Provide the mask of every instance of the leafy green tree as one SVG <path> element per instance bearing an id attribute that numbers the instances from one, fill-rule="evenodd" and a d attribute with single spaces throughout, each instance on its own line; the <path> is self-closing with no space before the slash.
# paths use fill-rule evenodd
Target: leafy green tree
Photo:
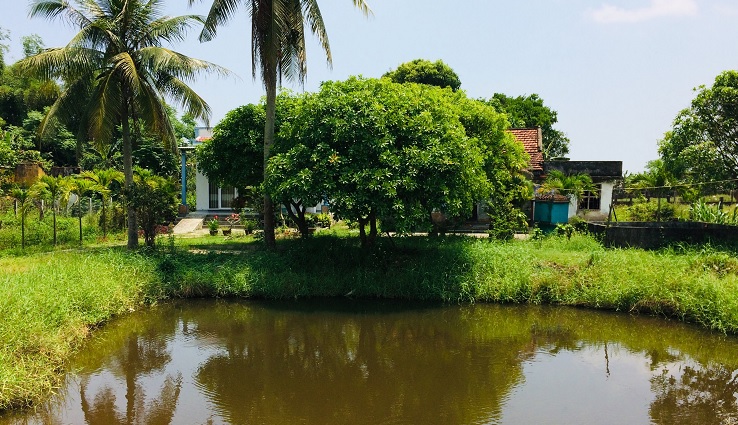
<path id="1" fill-rule="evenodd" d="M 492 98 L 485 101 L 499 112 L 507 114 L 512 128 L 527 128 L 538 127 L 542 128 L 543 146 L 544 158 L 564 157 L 569 153 L 569 140 L 564 133 L 552 127 L 558 122 L 557 112 L 544 105 L 542 100 L 536 93 L 528 96 L 509 97 L 500 93 L 495 93 Z"/>
<path id="2" fill-rule="evenodd" d="M 263 151 L 265 112 L 262 105 L 249 104 L 228 112 L 222 121 L 215 126 L 212 139 L 205 141 L 198 147 L 196 155 L 199 169 L 212 181 L 222 186 L 232 186 L 238 188 L 240 192 L 247 187 L 254 186 L 259 186 L 263 178 Z"/>
<path id="3" fill-rule="evenodd" d="M 738 179 L 738 148 L 735 137 L 735 132 L 738 127 L 738 71 L 724 71 L 716 77 L 712 87 L 701 86 L 695 89 L 697 93 L 689 108 L 680 111 L 674 121 L 672 128 L 659 143 L 659 153 L 667 171 L 676 178 L 686 183 L 696 183 L 717 182 L 730 179 Z M 712 189 L 721 189 L 719 184 Z"/>
<path id="4" fill-rule="evenodd" d="M 385 73 L 383 77 L 390 78 L 393 82 L 400 83 L 417 83 L 437 86 L 440 87 L 449 87 L 454 91 L 458 90 L 461 85 L 460 79 L 452 68 L 440 60 L 433 62 L 423 59 L 414 59 L 416 60 L 401 64 L 396 70 Z"/>
<path id="5" fill-rule="evenodd" d="M 57 246 L 57 216 L 59 208 L 59 204 L 63 201 L 70 191 L 69 181 L 62 177 L 54 177 L 45 175 L 41 177 L 40 181 L 35 186 L 37 196 L 51 203 L 53 220 L 53 244 Z"/>
<path id="6" fill-rule="evenodd" d="M 0 28 L 0 73 L 4 72 L 5 64 L 5 54 L 9 51 L 9 46 L 5 43 L 10 39 L 9 35 L 9 31 L 1 27 Z"/>
<path id="7" fill-rule="evenodd" d="M 647 162 L 645 171 L 627 176 L 625 183 L 626 187 L 633 190 L 644 193 L 649 198 L 652 196 L 659 198 L 664 197 L 669 198 L 673 191 L 673 187 L 678 183 L 666 168 L 663 160 L 658 159 Z"/>
<path id="8" fill-rule="evenodd" d="M 117 126 L 121 126 L 124 174 L 126 187 L 133 185 L 133 146 L 131 122 L 141 122 L 147 130 L 158 135 L 165 144 L 176 145 L 175 136 L 163 98 L 167 96 L 183 108 L 190 116 L 207 121 L 211 108 L 186 84 L 204 71 L 226 73 L 223 69 L 207 62 L 190 58 L 161 45 L 181 41 L 190 27 L 202 19 L 196 16 L 161 17 L 162 0 L 133 0 L 125 1 L 91 0 L 78 1 L 78 8 L 65 0 L 34 0 L 31 5 L 30 16 L 52 19 L 62 18 L 80 30 L 65 47 L 48 49 L 20 62 L 20 68 L 24 71 L 43 78 L 59 78 L 66 82 L 65 90 L 51 108 L 41 128 L 42 133 L 53 116 L 66 121 L 78 115 L 80 132 L 93 140 L 110 140 Z M 136 248 L 138 242 L 135 205 L 130 205 L 128 212 L 128 248 Z M 80 106 L 84 107 L 80 115 Z"/>
<path id="9" fill-rule="evenodd" d="M 245 7 L 250 18 L 252 26 L 251 48 L 252 52 L 252 71 L 254 78 L 258 67 L 266 90 L 265 121 L 263 159 L 264 180 L 268 179 L 266 163 L 271 155 L 271 149 L 274 142 L 277 86 L 283 77 L 302 82 L 307 72 L 305 42 L 305 22 L 316 37 L 326 54 L 329 65 L 332 60 L 327 34 L 317 0 L 267 0 L 259 1 L 237 0 L 213 0 L 212 5 L 200 36 L 200 41 L 208 41 L 216 35 L 217 28 L 230 19 L 241 4 Z M 268 248 L 274 249 L 276 245 L 274 230 L 274 204 L 269 195 L 265 193 L 264 202 L 264 228 L 265 242 Z M 367 3 L 363 0 L 352 0 L 353 4 L 358 7 L 366 14 L 370 12 Z M 189 0 L 191 5 L 196 0 Z"/>
<path id="10" fill-rule="evenodd" d="M 449 216 L 465 215 L 476 202 L 487 198 L 496 186 L 487 178 L 496 174 L 498 165 L 492 159 L 499 148 L 517 146 L 504 132 L 506 120 L 490 108 L 470 100 L 461 92 L 454 93 L 433 86 L 396 84 L 387 79 L 365 79 L 353 77 L 345 82 L 324 82 L 319 93 L 302 97 L 292 118 L 285 120 L 279 133 L 280 151 L 270 160 L 271 176 L 265 183 L 266 189 L 285 198 L 302 199 L 307 204 L 323 198 L 331 200 L 331 210 L 340 217 L 358 221 L 362 245 L 370 245 L 377 236 L 377 221 L 402 233 L 424 226 L 429 228 L 431 211 L 440 208 Z M 526 163 L 522 148 L 511 151 L 518 152 L 517 165 L 522 169 Z M 476 104 L 479 109 L 462 117 L 462 111 Z M 463 124 L 464 119 L 469 122 L 468 130 Z M 477 120 L 477 128 L 472 125 L 473 119 Z M 368 224 L 369 235 L 364 229 Z"/>

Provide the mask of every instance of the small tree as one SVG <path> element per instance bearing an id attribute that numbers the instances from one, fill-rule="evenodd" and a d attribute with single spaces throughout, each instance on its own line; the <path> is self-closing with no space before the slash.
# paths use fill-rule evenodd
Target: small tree
<path id="1" fill-rule="evenodd" d="M 128 205 L 136 204 L 137 219 L 143 232 L 145 243 L 148 247 L 154 247 L 158 225 L 174 217 L 176 213 L 177 191 L 174 183 L 170 180 L 154 174 L 147 169 L 136 168 L 134 175 L 134 184 L 125 191 L 125 198 Z"/>
<path id="2" fill-rule="evenodd" d="M 83 241 L 83 232 L 82 219 L 83 215 L 82 198 L 90 196 L 93 192 L 94 183 L 81 177 L 73 177 L 69 179 L 69 189 L 70 193 L 74 194 L 76 198 L 75 203 L 77 208 L 79 228 L 79 241 L 81 245 Z"/>
<path id="3" fill-rule="evenodd" d="M 28 213 L 32 207 L 33 203 L 31 201 L 31 195 L 27 189 L 21 188 L 12 189 L 11 194 L 15 201 L 17 206 L 17 210 L 20 214 L 21 218 L 21 246 L 23 250 L 25 247 L 25 220 Z"/>
<path id="4" fill-rule="evenodd" d="M 112 206 L 111 187 L 114 183 L 122 184 L 124 180 L 124 176 L 122 172 L 113 169 L 97 170 L 93 172 L 86 171 L 81 174 L 81 177 L 88 180 L 93 183 L 90 189 L 101 196 L 101 226 L 103 234 L 103 238 L 107 238 L 107 205 Z"/>
<path id="5" fill-rule="evenodd" d="M 53 227 L 53 244 L 57 246 L 57 215 L 60 202 L 68 195 L 70 188 L 68 180 L 61 177 L 42 176 L 40 180 L 33 188 L 37 197 L 48 201 L 52 204 Z"/>

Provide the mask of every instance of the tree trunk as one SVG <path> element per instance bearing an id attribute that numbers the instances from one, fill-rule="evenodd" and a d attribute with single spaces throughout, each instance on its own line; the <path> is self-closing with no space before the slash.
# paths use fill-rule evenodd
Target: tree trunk
<path id="1" fill-rule="evenodd" d="M 361 245 L 362 247 L 366 247 L 368 245 L 366 232 L 365 230 L 365 226 L 367 223 L 368 219 L 363 218 L 359 218 L 358 220 Z"/>
<path id="2" fill-rule="evenodd" d="M 305 212 L 306 208 L 302 204 L 301 202 L 296 203 L 292 202 L 288 202 L 284 204 L 287 208 L 288 216 L 294 221 L 297 226 L 302 238 L 306 238 L 310 235 L 309 233 L 308 226 L 305 219 Z"/>
<path id="3" fill-rule="evenodd" d="M 268 73 L 273 75 L 265 76 L 266 96 L 266 114 L 264 138 L 264 153 L 263 157 L 264 175 L 264 179 L 266 182 L 268 175 L 267 165 L 274 139 L 275 116 L 276 102 L 276 67 L 269 67 Z M 264 238 L 267 249 L 272 250 L 276 249 L 274 213 L 274 203 L 269 194 L 264 192 Z"/>
<path id="4" fill-rule="evenodd" d="M 375 242 L 377 237 L 377 223 L 376 214 L 374 208 L 372 208 L 369 215 L 368 219 L 370 227 L 369 239 L 368 241 L 370 245 L 374 245 Z"/>
<path id="5" fill-rule="evenodd" d="M 132 154 L 132 146 L 130 130 L 130 124 L 128 120 L 128 97 L 124 95 L 122 114 L 123 161 L 124 177 L 124 186 L 126 190 L 130 190 L 133 185 Z M 127 248 L 134 249 L 138 247 L 138 232 L 136 214 L 136 207 L 131 203 L 127 201 Z"/>

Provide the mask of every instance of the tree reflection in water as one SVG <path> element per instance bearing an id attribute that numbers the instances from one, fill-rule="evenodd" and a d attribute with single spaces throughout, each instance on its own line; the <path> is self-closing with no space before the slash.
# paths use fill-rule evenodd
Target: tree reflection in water
<path id="1" fill-rule="evenodd" d="M 711 365 L 707 366 L 686 366 L 682 369 L 672 372 L 665 367 L 661 373 L 651 379 L 652 389 L 657 398 L 651 403 L 650 414 L 654 423 L 662 425 L 673 424 L 713 424 L 717 425 L 738 424 L 738 370 L 726 368 L 722 365 Z"/>
<path id="2" fill-rule="evenodd" d="M 293 424 L 455 423 L 459 424 L 531 422 L 532 413 L 549 414 L 548 405 L 563 404 L 562 416 L 543 416 L 541 422 L 566 423 L 574 411 L 585 419 L 579 422 L 617 423 L 626 410 L 635 423 L 674 424 L 738 424 L 738 339 L 710 333 L 663 320 L 553 307 L 472 305 L 467 307 L 341 301 L 278 303 L 183 301 L 132 314 L 101 329 L 71 365 L 79 373 L 62 397 L 25 416 L 0 418 L 0 423 L 166 424 L 196 422 Z M 593 410 L 581 401 L 586 398 L 602 403 Z M 555 384 L 541 381 L 553 376 Z M 612 409 L 607 417 L 600 408 Z"/>

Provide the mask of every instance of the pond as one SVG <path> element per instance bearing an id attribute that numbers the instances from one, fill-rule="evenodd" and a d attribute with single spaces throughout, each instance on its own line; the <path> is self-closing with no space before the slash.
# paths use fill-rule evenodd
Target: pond
<path id="1" fill-rule="evenodd" d="M 738 424 L 738 340 L 663 319 L 548 306 L 436 305 L 378 301 L 329 300 L 284 302 L 226 301 L 175 301 L 121 318 L 100 329 L 70 365 L 71 371 L 57 396 L 31 413 L 0 418 L 0 424 L 16 423 L 113 424 L 520 424 L 524 423 L 611 424 Z"/>

